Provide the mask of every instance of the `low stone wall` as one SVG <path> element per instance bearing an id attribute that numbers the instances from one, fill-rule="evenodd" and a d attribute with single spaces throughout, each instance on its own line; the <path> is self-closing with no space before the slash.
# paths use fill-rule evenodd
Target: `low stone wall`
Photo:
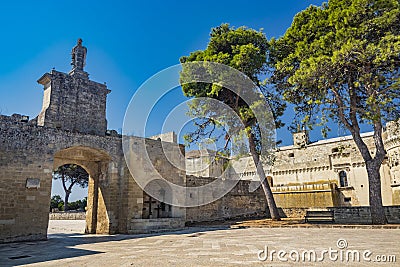
<path id="1" fill-rule="evenodd" d="M 309 208 L 282 208 L 278 207 L 279 212 L 281 217 L 284 218 L 304 218 L 306 214 L 307 210 L 309 210 Z"/>
<path id="2" fill-rule="evenodd" d="M 335 223 L 350 224 L 371 224 L 372 222 L 370 211 L 370 207 L 364 206 L 358 207 L 329 207 L 328 210 L 334 210 L 334 215 Z M 385 214 L 389 223 L 396 224 L 400 224 L 400 206 L 385 206 Z"/>
<path id="3" fill-rule="evenodd" d="M 50 213 L 49 216 L 49 220 L 85 220 L 86 218 L 86 213 L 84 212 L 58 212 L 54 213 Z"/>
<path id="4" fill-rule="evenodd" d="M 185 227 L 185 220 L 181 218 L 158 218 L 156 219 L 131 219 L 129 227 L 128 234 L 135 234 L 148 233 L 166 231 L 182 229 Z"/>

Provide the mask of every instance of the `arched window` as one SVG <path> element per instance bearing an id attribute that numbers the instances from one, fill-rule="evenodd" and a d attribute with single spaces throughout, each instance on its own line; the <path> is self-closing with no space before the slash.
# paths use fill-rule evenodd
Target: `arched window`
<path id="1" fill-rule="evenodd" d="M 340 187 L 346 187 L 348 186 L 348 182 L 347 175 L 346 171 L 340 171 L 339 174 L 340 183 Z"/>

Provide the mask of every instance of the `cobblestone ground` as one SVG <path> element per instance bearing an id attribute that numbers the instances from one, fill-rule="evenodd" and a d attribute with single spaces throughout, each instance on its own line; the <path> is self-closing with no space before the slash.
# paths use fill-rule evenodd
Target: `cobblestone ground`
<path id="1" fill-rule="evenodd" d="M 230 229 L 226 227 L 214 228 L 193 227 L 180 231 L 168 233 L 149 235 L 117 235 L 111 236 L 89 235 L 83 235 L 84 221 L 51 221 L 49 228 L 49 237 L 47 241 L 0 244 L 0 266 L 151 266 L 278 266 L 400 266 L 400 229 L 377 229 L 303 228 L 262 228 Z M 337 253 L 339 257 L 336 261 L 330 260 L 329 251 L 324 254 L 325 259 L 321 262 L 308 262 L 309 256 L 306 252 L 316 251 L 317 258 L 321 258 L 322 251 L 330 249 L 343 252 Z M 273 254 L 273 260 L 260 261 L 257 254 L 267 246 L 269 256 L 272 250 L 282 250 L 281 256 L 286 262 L 279 260 L 277 252 Z M 397 256 L 397 262 L 381 263 L 374 261 L 380 257 L 388 259 L 392 255 Z M 371 262 L 363 261 L 363 252 L 368 249 L 372 254 L 367 255 Z M 360 261 L 353 262 L 351 254 L 356 252 L 360 253 Z M 293 262 L 298 252 L 301 262 Z M 346 253 L 350 255 L 350 262 L 346 262 Z M 305 261 L 301 261 L 301 254 L 305 255 Z M 344 254 L 343 261 L 340 260 L 340 253 Z M 346 248 L 339 249 L 337 243 L 340 239 L 339 246 Z M 331 250 L 333 259 L 337 255 Z"/>

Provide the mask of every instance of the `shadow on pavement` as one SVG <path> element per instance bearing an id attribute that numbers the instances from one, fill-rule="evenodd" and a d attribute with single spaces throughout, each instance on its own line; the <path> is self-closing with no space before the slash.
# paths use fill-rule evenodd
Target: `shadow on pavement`
<path id="1" fill-rule="evenodd" d="M 229 229 L 228 227 L 222 226 L 218 227 L 207 228 L 201 227 L 193 227 L 178 231 L 160 233 L 129 235 L 89 235 L 73 233 L 71 234 L 66 233 L 48 234 L 48 240 L 42 241 L 34 241 L 0 244 L 0 266 L 18 266 L 26 264 L 45 262 L 62 259 L 75 258 L 83 256 L 98 254 L 100 255 L 107 252 L 76 248 L 76 246 L 87 244 L 103 243 L 110 242 L 134 239 L 139 239 L 153 236 L 172 235 L 180 235 L 185 234 L 189 237 L 195 237 L 205 232 Z"/>

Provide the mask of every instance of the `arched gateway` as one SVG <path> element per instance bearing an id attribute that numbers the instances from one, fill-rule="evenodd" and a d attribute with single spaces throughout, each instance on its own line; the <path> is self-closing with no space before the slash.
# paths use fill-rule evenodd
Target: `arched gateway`
<path id="1" fill-rule="evenodd" d="M 84 70 L 87 51 L 80 40 L 72 51 L 73 67 L 69 74 L 53 70 L 43 75 L 38 81 L 43 87 L 44 93 L 42 110 L 38 116 L 31 120 L 25 116 L 15 114 L 11 116 L 0 116 L 0 242 L 9 242 L 23 240 L 38 240 L 47 238 L 48 216 L 52 179 L 52 171 L 63 164 L 74 163 L 83 167 L 89 174 L 88 204 L 86 233 L 135 233 L 148 230 L 152 227 L 159 228 L 156 218 L 149 225 L 143 215 L 144 194 L 141 188 L 137 185 L 129 172 L 124 159 L 122 148 L 122 138 L 114 131 L 107 130 L 106 111 L 106 98 L 110 91 L 105 85 L 92 81 Z M 162 164 L 168 160 L 163 153 L 163 147 L 168 149 L 170 153 L 181 154 L 179 145 L 171 143 L 161 145 L 161 141 L 146 139 L 151 148 L 152 158 L 163 166 L 163 171 L 175 172 L 178 179 L 173 179 L 183 185 L 185 180 L 185 171 L 176 169 L 170 164 Z M 163 228 L 184 226 L 185 210 L 171 206 L 173 217 L 170 224 L 167 217 L 159 221 Z M 134 151 L 140 156 L 144 151 Z M 144 140 L 137 136 L 132 139 Z M 142 168 L 139 162 L 137 168 Z"/>

